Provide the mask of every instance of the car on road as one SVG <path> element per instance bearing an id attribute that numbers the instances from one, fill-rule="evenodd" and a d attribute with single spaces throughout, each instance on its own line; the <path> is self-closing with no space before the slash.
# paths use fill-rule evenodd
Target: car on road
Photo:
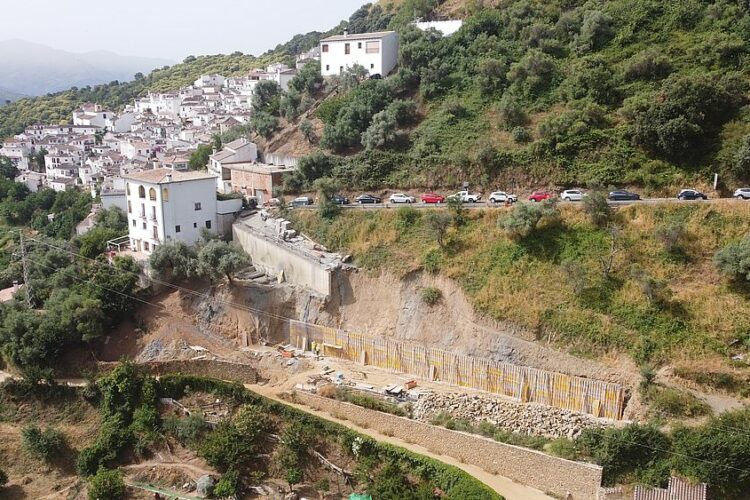
<path id="1" fill-rule="evenodd" d="M 405 203 L 410 204 L 416 202 L 416 198 L 412 196 L 402 193 L 395 193 L 389 196 L 389 203 Z"/>
<path id="2" fill-rule="evenodd" d="M 489 203 L 503 203 L 507 202 L 514 203 L 518 201 L 518 197 L 516 195 L 507 193 L 502 191 L 497 191 L 491 193 L 488 198 Z"/>
<path id="3" fill-rule="evenodd" d="M 608 193 L 608 199 L 611 201 L 636 201 L 641 199 L 639 195 L 635 193 L 625 190 L 616 190 Z"/>
<path id="4" fill-rule="evenodd" d="M 363 194 L 355 198 L 355 202 L 359 204 L 378 204 L 382 202 L 382 199 L 376 196 L 369 194 Z"/>
<path id="5" fill-rule="evenodd" d="M 350 202 L 349 198 L 343 195 L 339 194 L 334 194 L 331 199 L 335 204 L 342 205 L 348 205 Z"/>
<path id="6" fill-rule="evenodd" d="M 421 196 L 421 201 L 424 203 L 441 203 L 445 202 L 445 197 L 441 195 L 434 193 L 426 193 Z"/>
<path id="7" fill-rule="evenodd" d="M 539 191 L 534 191 L 528 198 L 529 201 L 534 202 L 540 202 L 548 199 L 551 198 L 551 194 L 547 192 Z"/>
<path id="8" fill-rule="evenodd" d="M 707 200 L 708 196 L 701 192 L 694 189 L 683 189 L 678 193 L 677 198 L 679 200 Z"/>
<path id="9" fill-rule="evenodd" d="M 475 203 L 479 202 L 481 198 L 481 194 L 475 193 L 471 193 L 468 191 L 460 191 L 456 193 L 447 197 L 447 199 L 455 199 L 459 200 L 463 203 Z"/>
<path id="10" fill-rule="evenodd" d="M 741 199 L 746 200 L 750 199 L 750 188 L 739 188 L 734 192 L 733 197 L 737 199 Z"/>
<path id="11" fill-rule="evenodd" d="M 313 199 L 309 197 L 305 196 L 301 196 L 303 197 L 298 197 L 294 199 L 291 203 L 292 208 L 293 207 L 308 206 L 313 204 Z"/>
<path id="12" fill-rule="evenodd" d="M 560 198 L 565 201 L 581 201 L 585 195 L 582 191 L 574 189 L 569 190 L 565 190 L 560 194 Z"/>

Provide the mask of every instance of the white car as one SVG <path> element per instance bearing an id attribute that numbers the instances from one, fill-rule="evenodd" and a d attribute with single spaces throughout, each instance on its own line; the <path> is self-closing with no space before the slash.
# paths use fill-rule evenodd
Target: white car
<path id="1" fill-rule="evenodd" d="M 516 195 L 507 193 L 502 191 L 498 191 L 490 193 L 488 200 L 491 203 L 504 203 L 509 200 L 511 203 L 515 203 L 518 199 Z"/>
<path id="2" fill-rule="evenodd" d="M 461 201 L 463 203 L 476 203 L 480 201 L 481 197 L 481 193 L 471 193 L 468 191 L 461 191 L 447 197 L 446 200 L 456 199 Z"/>
<path id="3" fill-rule="evenodd" d="M 394 193 L 389 198 L 389 203 L 406 203 L 410 204 L 415 202 L 417 198 L 401 193 Z"/>
<path id="4" fill-rule="evenodd" d="M 560 198 L 565 201 L 581 201 L 585 195 L 582 191 L 573 189 L 571 190 L 565 190 L 560 194 Z"/>
<path id="5" fill-rule="evenodd" d="M 737 199 L 741 199 L 746 200 L 750 199 L 750 188 L 739 188 L 734 192 L 733 197 Z"/>

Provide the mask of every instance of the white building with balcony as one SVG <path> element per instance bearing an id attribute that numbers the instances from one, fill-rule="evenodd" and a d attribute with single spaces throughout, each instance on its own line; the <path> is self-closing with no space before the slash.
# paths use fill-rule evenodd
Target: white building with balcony
<path id="1" fill-rule="evenodd" d="M 336 35 L 320 40 L 320 51 L 321 75 L 326 76 L 338 75 L 355 65 L 360 65 L 367 69 L 370 76 L 377 75 L 385 77 L 396 67 L 398 56 L 399 40 L 396 31 L 386 31 L 369 33 Z"/>
<path id="2" fill-rule="evenodd" d="M 182 241 L 190 245 L 199 241 L 202 228 L 217 233 L 217 211 L 216 178 L 209 173 L 196 171 L 183 172 L 162 168 L 134 173 L 125 176 L 130 248 L 135 251 L 149 254 L 159 245 L 169 241 Z"/>

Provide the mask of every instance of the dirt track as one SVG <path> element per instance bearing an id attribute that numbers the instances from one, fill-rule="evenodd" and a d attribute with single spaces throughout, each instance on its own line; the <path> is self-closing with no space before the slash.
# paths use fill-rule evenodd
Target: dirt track
<path id="1" fill-rule="evenodd" d="M 272 387 L 255 385 L 245 385 L 247 389 L 279 402 L 324 419 L 341 425 L 377 440 L 405 448 L 415 453 L 432 458 L 461 469 L 484 483 L 502 495 L 508 500 L 552 500 L 552 497 L 546 495 L 540 491 L 514 482 L 504 477 L 489 473 L 477 467 L 461 463 L 449 456 L 434 454 L 424 447 L 408 443 L 399 439 L 384 435 L 371 429 L 365 429 L 347 421 L 336 418 L 327 413 L 314 410 L 302 405 L 292 403 L 279 397 L 277 389 Z"/>

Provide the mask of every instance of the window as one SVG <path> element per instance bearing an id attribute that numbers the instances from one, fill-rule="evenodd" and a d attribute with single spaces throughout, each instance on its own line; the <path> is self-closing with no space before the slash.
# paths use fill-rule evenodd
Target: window
<path id="1" fill-rule="evenodd" d="M 380 53 L 380 46 L 378 41 L 367 41 L 366 44 L 365 52 L 368 54 L 376 54 Z"/>
<path id="2" fill-rule="evenodd" d="M 169 200 L 169 192 L 167 188 L 163 188 L 162 191 L 162 199 L 164 202 L 168 202 Z"/>
<path id="3" fill-rule="evenodd" d="M 132 226 L 135 227 L 136 227 L 137 224 L 136 219 L 133 219 L 132 222 Z"/>
<path id="4" fill-rule="evenodd" d="M 196 211 L 200 211 L 202 209 L 201 204 L 200 202 L 196 202 L 194 205 L 194 210 Z"/>
<path id="5" fill-rule="evenodd" d="M 181 231 L 181 227 L 180 225 L 176 225 L 175 227 L 175 231 L 176 233 L 180 233 Z"/>
<path id="6" fill-rule="evenodd" d="M 330 65 L 326 65 L 326 71 L 330 71 Z"/>
<path id="7" fill-rule="evenodd" d="M 341 73 L 343 73 L 344 69 L 344 67 L 342 66 L 340 66 L 339 71 Z"/>
<path id="8" fill-rule="evenodd" d="M 156 201 L 156 191 L 154 188 L 150 188 L 149 191 L 149 199 L 152 201 Z"/>
<path id="9" fill-rule="evenodd" d="M 374 69 L 374 64 L 370 64 L 370 69 Z"/>
<path id="10" fill-rule="evenodd" d="M 152 220 L 156 220 L 156 207 L 154 206 L 152 206 L 152 212 L 151 216 Z"/>
<path id="11" fill-rule="evenodd" d="M 132 213 L 132 207 L 131 202 L 129 199 L 127 203 L 128 209 L 128 213 Z"/>
<path id="12" fill-rule="evenodd" d="M 205 223 L 205 227 L 208 229 L 211 229 L 211 221 L 209 220 L 208 219 Z"/>
<path id="13" fill-rule="evenodd" d="M 328 44 L 323 44 L 322 47 L 322 52 L 327 53 L 329 51 L 329 47 Z"/>
<path id="14" fill-rule="evenodd" d="M 358 47 L 356 48 L 361 49 L 362 49 L 362 42 L 358 42 Z"/>
<path id="15" fill-rule="evenodd" d="M 147 229 L 147 225 L 145 221 L 142 224 L 142 229 L 146 230 Z"/>
<path id="16" fill-rule="evenodd" d="M 129 195 L 130 195 L 130 184 L 128 183 L 126 183 L 126 194 Z M 54 162 L 54 157 L 53 160 Z"/>
<path id="17" fill-rule="evenodd" d="M 149 251 L 149 244 L 148 242 L 144 242 L 143 245 L 144 251 Z"/>
<path id="18" fill-rule="evenodd" d="M 348 55 L 351 53 L 350 43 L 345 43 L 344 48 L 345 54 Z"/>
<path id="19" fill-rule="evenodd" d="M 139 198 L 145 198 L 146 196 L 145 190 L 144 186 L 139 186 Z"/>
<path id="20" fill-rule="evenodd" d="M 158 239 L 158 227 L 156 226 L 152 226 L 152 234 L 154 239 Z"/>

